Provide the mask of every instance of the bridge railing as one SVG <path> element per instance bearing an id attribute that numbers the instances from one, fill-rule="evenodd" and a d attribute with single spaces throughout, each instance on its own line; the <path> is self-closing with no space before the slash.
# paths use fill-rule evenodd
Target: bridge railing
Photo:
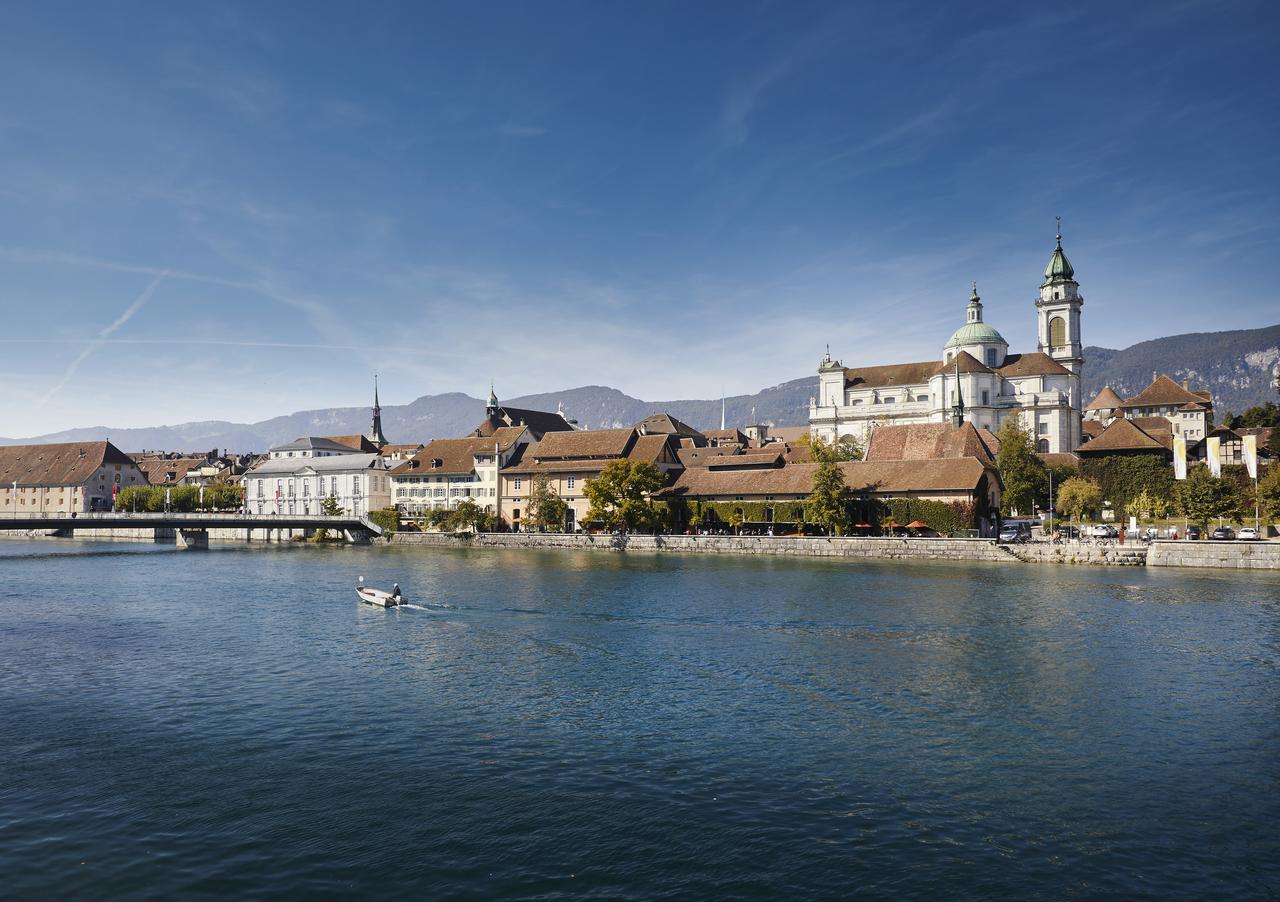
<path id="1" fill-rule="evenodd" d="M 73 519 L 77 521 L 96 522 L 116 522 L 124 520 L 142 523 L 150 521 L 161 521 L 170 522 L 188 520 L 195 522 L 215 522 L 238 523 L 248 521 L 258 522 L 278 520 L 291 522 L 314 523 L 318 525 L 349 524 L 360 523 L 360 525 L 377 527 L 365 516 L 346 515 L 246 514 L 242 512 L 131 512 L 123 511 L 101 512 L 45 512 L 10 512 L 0 513 L 0 525 L 6 519 L 25 520 L 50 520 L 63 521 Z"/>

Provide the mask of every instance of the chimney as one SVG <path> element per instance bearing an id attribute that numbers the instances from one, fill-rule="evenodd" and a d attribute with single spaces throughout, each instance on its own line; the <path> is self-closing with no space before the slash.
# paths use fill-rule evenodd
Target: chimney
<path id="1" fill-rule="evenodd" d="M 1184 379 L 1182 383 L 1182 386 L 1184 390 L 1189 390 L 1189 381 L 1188 379 Z"/>

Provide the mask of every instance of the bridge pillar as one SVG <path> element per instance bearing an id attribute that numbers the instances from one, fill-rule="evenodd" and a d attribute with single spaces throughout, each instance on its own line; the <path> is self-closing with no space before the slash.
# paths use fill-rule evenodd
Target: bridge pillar
<path id="1" fill-rule="evenodd" d="M 369 533 L 365 530 L 348 528 L 343 530 L 344 537 L 349 544 L 370 544 L 370 538 Z"/>
<path id="2" fill-rule="evenodd" d="M 177 547 L 184 549 L 208 549 L 208 531 L 204 529 L 193 529 L 177 528 L 175 534 Z"/>

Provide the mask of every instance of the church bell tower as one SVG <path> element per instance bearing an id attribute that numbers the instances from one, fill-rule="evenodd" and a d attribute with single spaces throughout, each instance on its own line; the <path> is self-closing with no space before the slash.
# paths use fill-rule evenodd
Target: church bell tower
<path id="1" fill-rule="evenodd" d="M 1078 290 L 1078 284 L 1074 279 L 1074 271 L 1063 249 L 1059 216 L 1058 221 L 1057 245 L 1044 272 L 1044 278 L 1036 304 L 1038 313 L 1038 350 L 1052 358 L 1078 377 L 1084 364 L 1080 327 L 1080 315 L 1083 299 Z"/>

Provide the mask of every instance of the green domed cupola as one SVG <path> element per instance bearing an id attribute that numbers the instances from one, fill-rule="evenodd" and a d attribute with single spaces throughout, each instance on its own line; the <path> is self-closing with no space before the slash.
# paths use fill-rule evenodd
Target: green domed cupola
<path id="1" fill-rule="evenodd" d="M 1057 244 L 1045 269 L 1044 274 L 1046 284 L 1055 281 L 1071 280 L 1074 276 L 1074 270 L 1064 252 L 1061 244 L 1062 238 L 1060 231 L 1060 219 L 1059 221 L 1059 230 L 1056 236 Z"/>
<path id="2" fill-rule="evenodd" d="M 974 282 L 967 310 L 967 322 L 954 333 L 944 347 L 944 351 L 967 346 L 1000 344 L 1007 348 L 1007 343 L 997 330 L 982 321 L 982 305 Z M 973 356 L 983 359 L 983 355 L 979 353 Z"/>

